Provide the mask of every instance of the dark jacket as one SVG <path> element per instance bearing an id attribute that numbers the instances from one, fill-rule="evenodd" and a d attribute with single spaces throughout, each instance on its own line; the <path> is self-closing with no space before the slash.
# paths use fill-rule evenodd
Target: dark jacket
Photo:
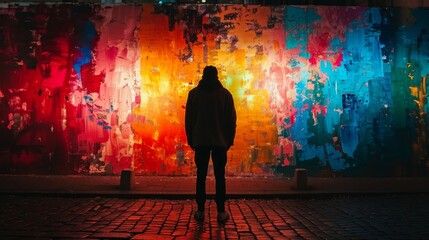
<path id="1" fill-rule="evenodd" d="M 233 145 L 236 131 L 236 113 L 232 96 L 230 92 L 222 86 L 219 80 L 215 79 L 204 79 L 199 82 L 198 86 L 193 89 L 189 92 L 186 106 L 185 125 L 188 143 L 193 149 L 196 147 L 224 147 L 228 148 Z"/>

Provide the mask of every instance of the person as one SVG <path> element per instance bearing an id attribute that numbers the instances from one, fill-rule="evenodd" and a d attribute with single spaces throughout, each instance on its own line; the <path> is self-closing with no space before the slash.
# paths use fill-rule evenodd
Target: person
<path id="1" fill-rule="evenodd" d="M 195 162 L 197 169 L 196 194 L 196 200 L 198 209 L 194 214 L 194 218 L 198 221 L 203 221 L 205 217 L 204 211 L 206 198 L 206 179 L 209 161 L 211 154 L 216 182 L 216 193 L 215 200 L 217 208 L 217 222 L 224 222 L 229 219 L 229 215 L 225 210 L 226 192 L 225 173 L 225 169 L 227 161 L 227 152 L 234 143 L 236 128 L 236 113 L 233 98 L 230 92 L 224 88 L 218 78 L 218 72 L 216 67 L 212 66 L 206 66 L 203 71 L 203 75 L 197 86 L 189 91 L 186 105 L 185 120 L 185 127 L 188 144 L 195 152 Z"/>

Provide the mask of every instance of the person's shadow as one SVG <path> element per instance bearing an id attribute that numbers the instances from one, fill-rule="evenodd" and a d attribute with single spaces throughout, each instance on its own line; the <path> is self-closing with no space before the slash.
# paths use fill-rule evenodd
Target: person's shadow
<path id="1" fill-rule="evenodd" d="M 222 223 L 217 223 L 216 227 L 217 228 L 213 230 L 214 226 L 212 226 L 212 234 L 214 234 L 210 236 L 210 226 L 208 226 L 212 223 L 210 223 L 207 218 L 205 222 L 192 222 L 190 223 L 191 225 L 189 229 L 190 233 L 189 238 L 190 240 L 207 239 L 226 239 L 225 234 L 224 228 L 224 224 Z"/>
<path id="2" fill-rule="evenodd" d="M 208 225 L 210 223 L 200 222 L 190 222 L 191 225 L 189 229 L 190 232 L 189 239 L 193 240 L 196 239 L 210 239 L 210 229 Z"/>

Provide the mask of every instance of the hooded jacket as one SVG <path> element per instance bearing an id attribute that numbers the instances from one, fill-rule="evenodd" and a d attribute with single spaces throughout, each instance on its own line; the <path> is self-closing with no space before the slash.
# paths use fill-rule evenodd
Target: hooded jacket
<path id="1" fill-rule="evenodd" d="M 216 78 L 211 78 L 205 79 L 203 78 L 196 87 L 189 92 L 186 105 L 185 124 L 186 132 L 188 143 L 193 150 L 196 147 L 223 147 L 228 148 L 233 145 L 236 131 L 236 113 L 232 95 L 227 89 L 223 87 L 220 81 Z"/>

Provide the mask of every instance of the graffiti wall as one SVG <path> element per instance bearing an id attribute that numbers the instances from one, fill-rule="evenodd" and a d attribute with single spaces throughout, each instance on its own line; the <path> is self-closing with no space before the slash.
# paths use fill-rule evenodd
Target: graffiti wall
<path id="1" fill-rule="evenodd" d="M 318 176 L 328 173 L 347 176 L 413 176 L 426 174 L 429 167 L 427 134 L 428 128 L 427 77 L 429 73 L 429 32 L 427 26 L 428 9 L 298 6 L 190 5 L 26 5 L 0 5 L 0 170 L 5 173 L 84 173 L 117 174 L 123 169 L 133 168 L 140 175 L 188 175 L 194 173 L 193 152 L 187 144 L 184 127 L 185 105 L 188 91 L 197 85 L 206 64 L 218 67 L 222 84 L 233 93 L 238 118 L 235 144 L 228 153 L 227 175 L 290 175 L 295 167 L 306 167 L 311 175 Z"/>

